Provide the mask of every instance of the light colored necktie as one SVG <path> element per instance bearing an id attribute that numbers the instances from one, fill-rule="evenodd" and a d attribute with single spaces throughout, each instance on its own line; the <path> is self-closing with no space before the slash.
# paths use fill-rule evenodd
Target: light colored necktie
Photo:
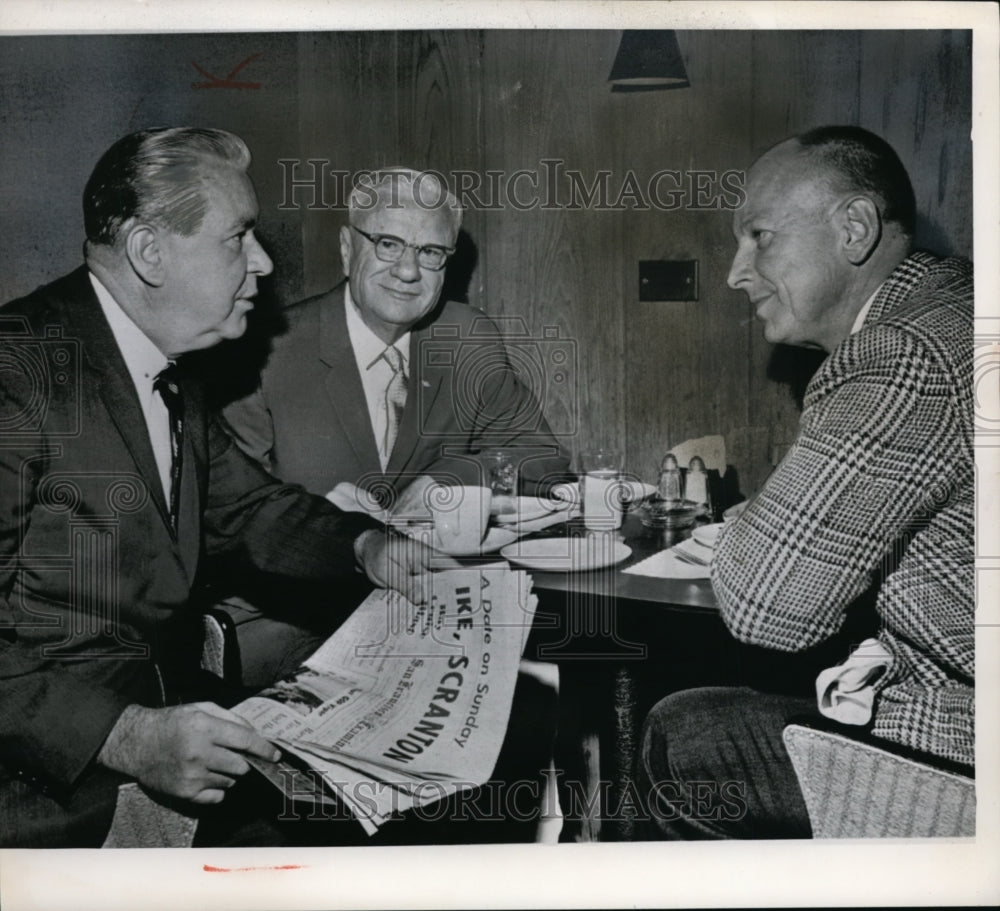
<path id="1" fill-rule="evenodd" d="M 390 456 L 396 440 L 407 396 L 408 381 L 402 354 L 395 346 L 390 345 L 385 350 L 382 355 L 393 371 L 393 375 L 386 388 L 385 397 L 387 419 L 384 443 L 384 452 L 387 460 Z"/>

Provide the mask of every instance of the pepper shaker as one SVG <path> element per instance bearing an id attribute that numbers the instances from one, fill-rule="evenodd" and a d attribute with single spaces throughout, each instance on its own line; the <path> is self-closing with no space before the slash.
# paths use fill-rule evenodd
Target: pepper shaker
<path id="1" fill-rule="evenodd" d="M 703 460 L 698 456 L 693 456 L 690 462 L 686 480 L 686 498 L 699 505 L 701 514 L 711 515 L 712 509 L 707 474 Z"/>

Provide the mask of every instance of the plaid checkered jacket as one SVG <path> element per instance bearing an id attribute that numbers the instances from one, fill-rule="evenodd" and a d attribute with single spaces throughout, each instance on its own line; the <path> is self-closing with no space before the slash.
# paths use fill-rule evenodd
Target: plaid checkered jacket
<path id="1" fill-rule="evenodd" d="M 974 761 L 974 557 L 973 288 L 971 264 L 918 252 L 901 263 L 879 290 L 862 329 L 836 347 L 808 386 L 797 440 L 749 507 L 720 537 L 711 577 L 726 623 L 738 640 L 785 651 L 800 651 L 829 637 L 842 625 L 846 607 L 874 581 L 878 586 L 879 638 L 895 658 L 890 672 L 879 681 L 873 734 L 901 744 L 972 765 Z"/>

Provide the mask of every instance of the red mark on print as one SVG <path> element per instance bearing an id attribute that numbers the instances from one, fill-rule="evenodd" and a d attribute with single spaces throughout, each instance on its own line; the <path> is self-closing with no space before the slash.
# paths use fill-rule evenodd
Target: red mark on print
<path id="1" fill-rule="evenodd" d="M 236 66 L 226 77 L 222 78 L 215 76 L 193 61 L 189 61 L 194 68 L 210 81 L 192 83 L 192 88 L 196 89 L 219 88 L 256 89 L 261 88 L 261 83 L 257 82 L 235 81 L 236 75 L 251 61 L 261 56 L 259 52 L 248 57 Z"/>
<path id="2" fill-rule="evenodd" d="M 296 865 L 292 864 L 272 866 L 252 866 L 232 868 L 214 866 L 207 864 L 203 864 L 203 872 L 226 872 L 272 871 L 277 870 L 294 870 L 303 869 L 308 865 Z"/>

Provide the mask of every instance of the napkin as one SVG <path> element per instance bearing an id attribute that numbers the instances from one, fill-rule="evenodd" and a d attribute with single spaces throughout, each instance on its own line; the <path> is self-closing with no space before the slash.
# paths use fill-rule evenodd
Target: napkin
<path id="1" fill-rule="evenodd" d="M 689 553 L 705 560 L 707 554 L 710 562 L 711 551 L 694 541 L 686 540 L 674 546 L 659 552 L 623 570 L 622 572 L 659 578 L 696 579 L 710 579 L 710 564 L 698 565 L 685 562 L 676 556 L 677 552 Z"/>
<path id="2" fill-rule="evenodd" d="M 686 440 L 670 447 L 680 466 L 688 469 L 692 457 L 700 455 L 705 465 L 706 469 L 719 471 L 720 475 L 726 472 L 726 457 L 725 438 L 720 435 L 712 435 Z"/>
<path id="3" fill-rule="evenodd" d="M 851 654 L 843 664 L 823 671 L 817 676 L 816 685 L 818 708 L 822 714 L 842 723 L 856 725 L 866 725 L 871 719 L 875 693 L 874 684 L 892 664 L 894 656 L 876 639 L 870 638 L 863 641 Z"/>
<path id="4" fill-rule="evenodd" d="M 392 523 L 392 517 L 389 512 L 381 508 L 373 496 L 367 491 L 350 482 L 340 482 L 325 496 L 328 500 L 343 511 L 352 512 L 363 512 L 386 524 Z M 577 504 L 567 508 L 561 508 L 538 518 L 518 523 L 505 524 L 503 527 L 523 536 L 542 530 L 580 515 L 581 511 Z"/>
<path id="5" fill-rule="evenodd" d="M 326 499 L 341 510 L 348 512 L 363 512 L 380 521 L 384 524 L 388 523 L 390 517 L 388 511 L 381 508 L 376 499 L 367 491 L 350 482 L 339 482 L 332 491 L 326 493 Z"/>
<path id="6" fill-rule="evenodd" d="M 511 529 L 521 536 L 533 533 L 582 515 L 581 510 L 577 504 L 567 509 L 559 509 L 539 517 L 517 523 L 504 524 L 502 527 Z"/>

